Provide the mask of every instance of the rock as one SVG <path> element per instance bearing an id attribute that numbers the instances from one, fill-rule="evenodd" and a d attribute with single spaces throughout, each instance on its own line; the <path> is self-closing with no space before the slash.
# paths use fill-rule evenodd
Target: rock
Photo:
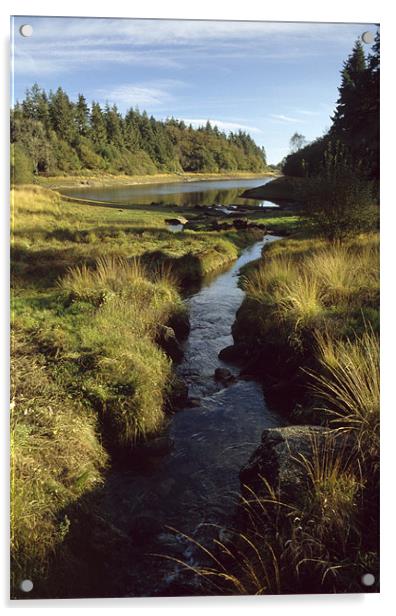
<path id="1" fill-rule="evenodd" d="M 334 448 L 335 452 L 340 454 L 350 452 L 352 445 L 351 438 L 341 433 L 336 433 L 328 428 L 320 426 L 288 426 L 284 427 L 265 429 L 262 435 L 261 444 L 253 454 L 248 463 L 240 472 L 240 478 L 243 494 L 252 494 L 246 487 L 258 494 L 263 491 L 263 477 L 279 492 L 280 498 L 286 502 L 298 504 L 304 499 L 305 489 L 309 481 L 307 471 L 302 462 L 303 457 L 311 461 L 315 455 L 323 455 Z"/>
<path id="2" fill-rule="evenodd" d="M 247 228 L 248 224 L 248 220 L 244 218 L 236 218 L 238 219 L 233 219 L 233 224 L 236 229 L 243 229 Z"/>
<path id="3" fill-rule="evenodd" d="M 187 403 L 187 407 L 189 408 L 193 408 L 200 407 L 201 405 L 201 401 L 199 398 L 195 398 L 191 397 L 192 398 L 188 398 Z"/>
<path id="4" fill-rule="evenodd" d="M 174 225 L 185 225 L 188 221 L 185 217 L 181 216 L 178 217 L 165 219 L 165 223 L 167 224 Z"/>
<path id="5" fill-rule="evenodd" d="M 174 330 L 170 326 L 159 325 L 157 329 L 156 342 L 174 362 L 179 362 L 182 360 L 184 353 L 182 348 L 179 342 L 176 337 Z"/>
<path id="6" fill-rule="evenodd" d="M 183 341 L 188 337 L 190 330 L 190 323 L 188 313 L 185 311 L 178 311 L 172 315 L 168 321 L 167 325 L 172 328 L 174 332 L 176 337 L 179 341 Z"/>
<path id="7" fill-rule="evenodd" d="M 238 364 L 244 363 L 249 355 L 249 351 L 248 346 L 242 343 L 231 345 L 226 347 L 221 350 L 218 355 L 219 359 L 224 360 L 222 361 Z"/>
<path id="8" fill-rule="evenodd" d="M 224 384 L 230 384 L 236 382 L 236 378 L 231 372 L 231 371 L 225 368 L 216 368 L 214 375 L 215 380 L 218 381 L 222 382 Z"/>
<path id="9" fill-rule="evenodd" d="M 189 406 L 188 390 L 188 386 L 180 379 L 175 379 L 173 383 L 169 398 L 169 411 L 176 411 Z"/>
<path id="10" fill-rule="evenodd" d="M 137 516 L 131 521 L 129 533 L 133 544 L 140 547 L 148 543 L 156 538 L 160 534 L 163 529 L 162 524 L 157 520 L 149 516 Z"/>
<path id="11" fill-rule="evenodd" d="M 158 457 L 166 455 L 173 449 L 174 444 L 172 438 L 165 436 L 152 439 L 140 444 L 136 447 L 137 451 L 136 453 L 144 454 L 150 456 Z"/>

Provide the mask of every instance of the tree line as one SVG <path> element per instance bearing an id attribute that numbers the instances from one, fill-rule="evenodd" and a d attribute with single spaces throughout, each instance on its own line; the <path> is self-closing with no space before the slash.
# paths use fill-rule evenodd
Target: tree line
<path id="1" fill-rule="evenodd" d="M 159 172 L 224 172 L 237 171 L 260 172 L 267 168 L 265 150 L 257 145 L 247 132 L 241 131 L 227 134 L 208 121 L 206 125 L 195 129 L 183 121 L 172 118 L 161 121 L 136 108 L 131 108 L 123 116 L 115 105 L 107 104 L 103 107 L 95 101 L 89 106 L 82 93 L 74 103 L 61 87 L 48 93 L 35 83 L 26 93 L 24 100 L 17 103 L 11 111 L 11 133 L 13 174 L 15 181 L 28 181 L 33 174 L 55 175 L 94 172 L 106 172 L 116 174 L 153 174 Z"/>
<path id="2" fill-rule="evenodd" d="M 311 143 L 306 144 L 302 135 L 294 134 L 291 141 L 292 152 L 283 160 L 282 169 L 286 175 L 301 177 L 310 177 L 320 175 L 332 167 L 349 169 L 361 177 L 375 182 L 379 181 L 379 94 L 380 72 L 380 38 L 377 32 L 371 54 L 366 58 L 361 42 L 357 41 L 341 72 L 341 81 L 336 108 L 332 118 L 332 125 L 327 133 Z"/>

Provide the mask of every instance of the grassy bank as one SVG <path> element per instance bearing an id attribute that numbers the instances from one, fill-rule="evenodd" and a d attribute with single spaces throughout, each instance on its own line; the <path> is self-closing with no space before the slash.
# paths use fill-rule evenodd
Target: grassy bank
<path id="1" fill-rule="evenodd" d="M 136 442 L 161 432 L 178 386 L 170 359 L 159 342 L 163 326 L 172 326 L 179 336 L 186 332 L 186 314 L 180 291 L 182 283 L 198 282 L 206 274 L 236 259 L 241 249 L 263 235 L 256 229 L 171 233 L 165 221 L 173 212 L 166 208 L 128 208 L 76 203 L 65 200 L 56 192 L 35 186 L 22 186 L 12 191 L 12 326 L 13 330 L 12 479 L 12 555 L 15 593 L 21 578 L 43 579 L 49 560 L 62 549 L 62 543 L 69 530 L 68 508 L 100 484 L 110 456 L 125 455 Z"/>

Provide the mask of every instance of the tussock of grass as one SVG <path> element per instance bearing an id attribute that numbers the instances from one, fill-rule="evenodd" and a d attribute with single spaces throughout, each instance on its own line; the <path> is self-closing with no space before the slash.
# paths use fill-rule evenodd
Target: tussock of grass
<path id="1" fill-rule="evenodd" d="M 248 274 L 242 283 L 252 312 L 256 312 L 256 316 L 263 329 L 262 336 L 280 322 L 288 333 L 291 340 L 302 346 L 306 333 L 325 326 L 338 334 L 347 333 L 355 326 L 356 314 L 364 308 L 377 309 L 379 295 L 379 277 L 378 240 L 375 236 L 366 238 L 359 242 L 351 242 L 346 245 L 327 245 L 322 242 L 305 240 L 288 240 L 269 250 L 258 269 Z"/>
<path id="2" fill-rule="evenodd" d="M 313 380 L 313 388 L 315 392 L 323 402 L 322 408 L 330 415 L 330 421 L 340 429 L 353 432 L 357 438 L 357 448 L 362 461 L 367 459 L 377 463 L 379 455 L 379 427 L 380 393 L 379 339 L 372 329 L 367 329 L 359 338 L 352 340 L 335 340 L 327 335 L 317 333 L 317 346 L 321 371 L 316 373 L 310 373 Z"/>
<path id="3" fill-rule="evenodd" d="M 50 375 L 41 356 L 20 339 L 20 334 L 15 334 L 13 341 L 11 428 L 11 549 L 13 564 L 13 586 L 27 577 L 34 579 L 43 575 L 49 557 L 61 543 L 70 522 L 62 511 L 87 491 L 91 490 L 102 482 L 101 472 L 108 460 L 98 438 L 95 416 L 67 394 Z"/>

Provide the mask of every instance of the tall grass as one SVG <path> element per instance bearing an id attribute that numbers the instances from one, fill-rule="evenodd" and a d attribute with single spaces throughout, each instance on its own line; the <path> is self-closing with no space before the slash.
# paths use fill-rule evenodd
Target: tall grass
<path id="1" fill-rule="evenodd" d="M 317 349 L 321 370 L 315 373 L 310 372 L 313 382 L 313 390 L 322 402 L 321 408 L 329 414 L 331 423 L 339 429 L 353 432 L 356 438 L 356 446 L 362 461 L 367 459 L 378 462 L 379 452 L 380 390 L 379 338 L 370 327 L 361 336 L 353 340 L 335 340 L 325 334 L 317 333 Z"/>
<path id="2" fill-rule="evenodd" d="M 50 557 L 62 542 L 70 523 L 63 510 L 86 492 L 91 490 L 102 483 L 102 471 L 106 464 L 107 457 L 99 441 L 94 414 L 83 408 L 77 401 L 70 398 L 49 373 L 44 362 L 31 346 L 22 341 L 20 333 L 13 335 L 11 426 L 11 529 L 12 583 L 14 587 L 23 579 L 42 577 Z"/>
<path id="3" fill-rule="evenodd" d="M 355 241 L 345 245 L 332 245 L 323 243 L 302 241 L 301 247 L 296 240 L 291 240 L 291 251 L 288 250 L 288 241 L 284 242 L 282 247 L 275 250 L 269 250 L 258 269 L 248 274 L 243 281 L 243 287 L 259 322 L 263 328 L 263 334 L 277 323 L 283 323 L 290 334 L 290 338 L 302 343 L 306 332 L 322 328 L 326 321 L 326 327 L 339 334 L 347 331 L 356 315 L 363 307 L 377 309 L 379 297 L 379 278 L 378 239 L 374 236 L 369 236 L 358 243 Z"/>

